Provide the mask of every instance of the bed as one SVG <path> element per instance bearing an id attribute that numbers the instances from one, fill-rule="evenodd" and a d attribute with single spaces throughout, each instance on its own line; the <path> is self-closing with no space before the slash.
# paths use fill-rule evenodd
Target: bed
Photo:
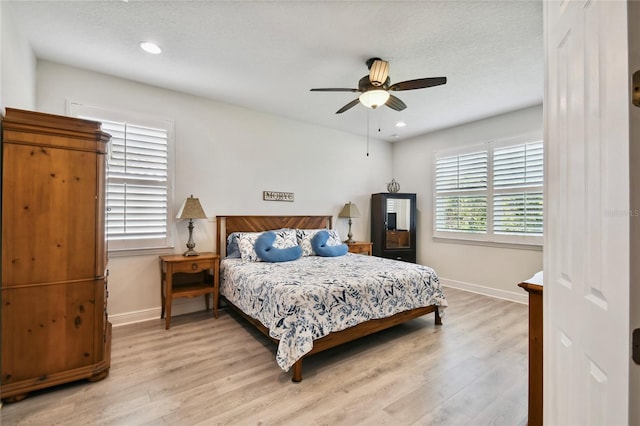
<path id="1" fill-rule="evenodd" d="M 320 229 L 331 229 L 332 216 L 216 216 L 217 235 L 216 242 L 217 253 L 221 254 L 220 281 L 220 296 L 224 302 L 277 344 L 276 363 L 285 371 L 291 370 L 294 383 L 302 380 L 302 362 L 305 357 L 427 314 L 434 313 L 435 325 L 441 325 L 441 315 L 447 303 L 435 272 L 426 266 L 369 256 L 349 253 L 341 256 L 325 257 L 314 255 L 304 255 L 295 260 L 283 262 L 246 261 L 249 258 L 227 258 L 226 253 L 229 235 L 245 235 L 272 230 L 296 230 L 300 243 L 300 236 L 315 232 Z"/>

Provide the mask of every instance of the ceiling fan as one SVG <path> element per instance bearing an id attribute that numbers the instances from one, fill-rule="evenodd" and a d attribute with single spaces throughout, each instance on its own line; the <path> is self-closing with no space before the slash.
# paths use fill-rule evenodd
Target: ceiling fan
<path id="1" fill-rule="evenodd" d="M 402 111 L 407 107 L 405 103 L 395 96 L 388 93 L 391 91 L 399 91 L 419 89 L 431 87 L 446 84 L 448 78 L 444 77 L 423 78 L 390 84 L 389 71 L 389 63 L 379 58 L 370 58 L 365 62 L 369 70 L 369 75 L 362 77 L 359 81 L 357 89 L 353 88 L 315 88 L 310 91 L 326 92 L 361 92 L 360 96 L 338 110 L 336 114 L 342 113 L 350 109 L 360 103 L 370 108 L 374 109 L 383 104 L 397 111 Z"/>

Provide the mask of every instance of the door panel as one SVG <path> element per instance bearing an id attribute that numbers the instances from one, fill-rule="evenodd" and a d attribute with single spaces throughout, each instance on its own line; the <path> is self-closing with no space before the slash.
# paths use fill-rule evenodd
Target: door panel
<path id="1" fill-rule="evenodd" d="M 544 414 L 545 424 L 627 424 L 629 411 L 629 301 L 630 288 L 629 265 L 629 136 L 626 2 L 585 1 L 557 2 L 544 2 L 547 67 L 545 102 L 546 199 L 544 320 L 545 324 Z"/>
<path id="2" fill-rule="evenodd" d="M 631 141 L 630 148 L 630 178 L 631 186 L 630 190 L 631 206 L 631 249 L 630 253 L 631 265 L 631 285 L 630 304 L 631 308 L 630 330 L 640 329 L 640 273 L 640 217 L 640 169 L 638 165 L 640 161 L 640 113 L 640 101 L 635 104 L 630 104 L 630 137 Z M 629 33 L 628 37 L 629 43 L 629 74 L 636 76 L 636 83 L 631 87 L 637 87 L 640 76 L 640 26 L 636 23 L 640 22 L 640 2 L 628 2 L 627 26 Z M 629 362 L 630 368 L 630 419 L 629 424 L 640 425 L 640 404 L 636 403 L 640 400 L 640 361 L 636 357 L 637 363 L 632 360 Z M 640 100 L 640 92 L 635 92 L 637 101 Z"/>

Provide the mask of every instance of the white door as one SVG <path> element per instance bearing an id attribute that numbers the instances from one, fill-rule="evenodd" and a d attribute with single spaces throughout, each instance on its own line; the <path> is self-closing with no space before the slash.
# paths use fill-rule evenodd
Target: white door
<path id="1" fill-rule="evenodd" d="M 544 315 L 544 424 L 552 425 L 627 425 L 629 421 L 630 325 L 629 299 L 630 295 L 629 108 L 630 104 L 627 27 L 627 3 L 623 1 L 551 1 L 544 2 L 546 68 L 545 97 L 544 101 L 546 172 L 545 178 Z"/>

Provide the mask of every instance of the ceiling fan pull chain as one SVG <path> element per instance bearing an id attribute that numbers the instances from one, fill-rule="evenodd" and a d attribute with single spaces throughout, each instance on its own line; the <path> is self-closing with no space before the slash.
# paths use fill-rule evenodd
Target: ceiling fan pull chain
<path id="1" fill-rule="evenodd" d="M 369 130 L 370 126 L 369 123 L 370 111 L 367 111 L 367 151 L 366 156 L 369 157 Z"/>

